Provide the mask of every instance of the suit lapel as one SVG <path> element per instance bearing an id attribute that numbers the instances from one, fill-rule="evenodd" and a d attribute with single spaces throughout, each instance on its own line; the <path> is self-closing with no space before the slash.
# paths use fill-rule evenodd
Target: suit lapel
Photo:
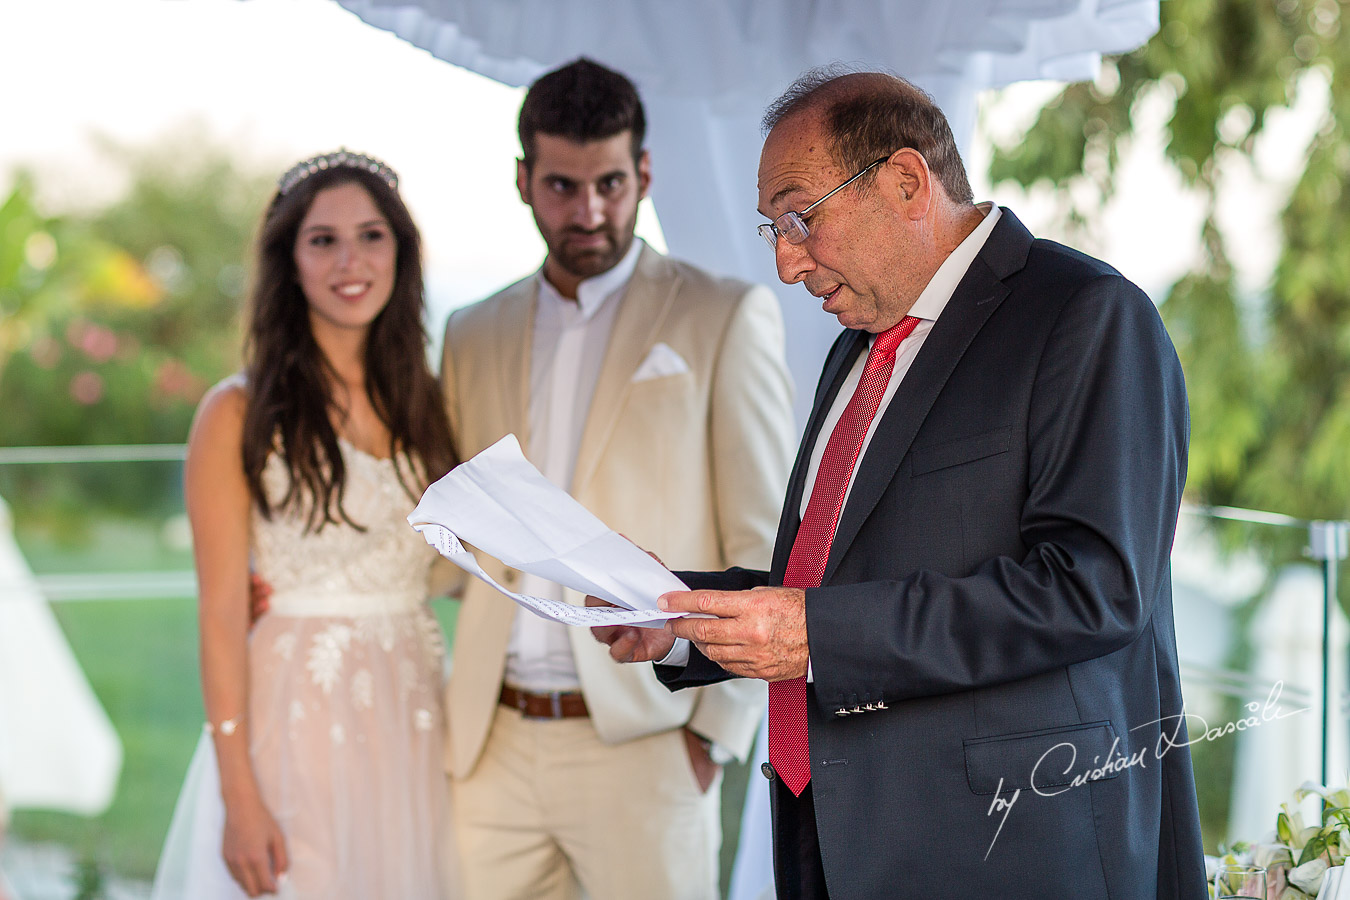
<path id="1" fill-rule="evenodd" d="M 495 325 L 497 331 L 493 345 L 495 351 L 499 382 L 502 386 L 500 399 L 502 419 L 508 432 L 515 433 L 523 449 L 529 447 L 530 433 L 528 413 L 534 321 L 539 287 L 537 277 L 523 281 L 518 289 L 505 296 L 498 309 Z"/>
<path id="2" fill-rule="evenodd" d="M 780 580 L 785 572 L 788 558 L 800 524 L 800 508 L 811 457 L 823 423 L 841 387 L 859 354 L 867 348 L 868 336 L 867 332 L 847 330 L 840 335 L 828 356 L 819 384 L 812 411 L 808 420 L 790 478 L 785 504 L 780 519 L 771 569 L 774 578 Z"/>
<path id="3" fill-rule="evenodd" d="M 682 280 L 659 254 L 644 245 L 633 274 L 623 294 L 610 300 L 621 304 L 617 312 L 592 400 L 586 418 L 571 484 L 571 493 L 576 496 L 594 475 L 631 387 L 632 377 L 654 344 Z"/>
<path id="4" fill-rule="evenodd" d="M 828 583 L 845 552 L 893 478 L 935 400 L 977 333 L 1005 298 L 1009 290 L 1001 279 L 1024 265 L 1032 237 L 1007 209 L 951 297 L 886 409 L 861 462 L 834 537 L 822 584 Z"/>

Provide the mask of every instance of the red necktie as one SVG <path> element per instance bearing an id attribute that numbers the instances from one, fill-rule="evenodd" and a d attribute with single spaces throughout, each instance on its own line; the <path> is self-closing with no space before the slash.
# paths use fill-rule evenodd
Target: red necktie
<path id="1" fill-rule="evenodd" d="M 784 576 L 783 586 L 806 589 L 820 586 L 846 495 L 865 437 L 889 383 L 898 346 L 911 333 L 920 320 L 909 316 L 877 336 L 869 353 L 858 385 L 830 436 L 822 456 L 807 507 L 791 551 Z M 806 677 L 769 683 L 769 758 L 772 766 L 795 796 L 799 796 L 811 778 L 807 732 Z"/>

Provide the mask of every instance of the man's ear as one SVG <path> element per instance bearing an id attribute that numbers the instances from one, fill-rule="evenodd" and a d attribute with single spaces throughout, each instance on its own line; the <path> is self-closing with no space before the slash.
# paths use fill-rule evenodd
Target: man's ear
<path id="1" fill-rule="evenodd" d="M 517 168 L 516 185 L 522 202 L 531 206 L 529 178 L 529 168 L 523 158 L 517 158 Z"/>
<path id="2" fill-rule="evenodd" d="M 923 155 L 912 148 L 902 148 L 891 155 L 883 166 L 892 180 L 895 199 L 905 208 L 905 213 L 909 218 L 917 219 L 925 217 L 934 198 L 932 194 L 934 183 L 932 174 Z"/>
<path id="3" fill-rule="evenodd" d="M 650 155 L 648 150 L 643 149 L 637 161 L 637 173 L 639 192 L 639 200 L 645 198 L 648 194 L 651 181 L 651 172 Z"/>

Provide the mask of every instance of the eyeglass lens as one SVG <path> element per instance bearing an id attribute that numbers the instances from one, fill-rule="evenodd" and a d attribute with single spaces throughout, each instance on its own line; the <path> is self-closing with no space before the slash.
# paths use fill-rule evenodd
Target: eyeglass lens
<path id="1" fill-rule="evenodd" d="M 791 244 L 799 244 L 805 241 L 809 234 L 806 224 L 797 211 L 789 211 L 776 219 L 772 224 L 763 224 L 758 227 L 759 232 L 764 238 L 771 248 L 776 247 L 777 238 L 781 236 Z"/>

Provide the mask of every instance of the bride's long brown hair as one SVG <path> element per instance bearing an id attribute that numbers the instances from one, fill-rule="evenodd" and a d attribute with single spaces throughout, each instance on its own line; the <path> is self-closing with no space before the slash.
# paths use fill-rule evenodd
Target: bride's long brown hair
<path id="1" fill-rule="evenodd" d="M 307 507 L 307 529 L 317 530 L 339 520 L 361 527 L 348 518 L 342 506 L 346 471 L 331 416 L 336 406 L 332 387 L 337 375 L 311 333 L 308 302 L 301 289 L 294 257 L 297 231 L 318 192 L 348 182 L 363 187 L 390 225 L 397 243 L 396 273 L 390 301 L 371 323 L 364 350 L 365 389 L 378 416 L 388 429 L 398 477 L 414 501 L 421 493 L 423 475 L 434 482 L 456 462 L 440 385 L 427 364 L 424 324 L 424 291 L 419 232 L 398 192 L 379 174 L 347 164 L 321 169 L 273 196 L 263 219 L 256 247 L 255 273 L 244 349 L 248 399 L 243 432 L 243 462 L 250 494 L 265 518 L 274 511 L 261 482 L 267 457 L 278 452 L 289 473 L 289 489 L 276 508 Z M 419 462 L 423 472 L 407 467 L 403 455 Z"/>

